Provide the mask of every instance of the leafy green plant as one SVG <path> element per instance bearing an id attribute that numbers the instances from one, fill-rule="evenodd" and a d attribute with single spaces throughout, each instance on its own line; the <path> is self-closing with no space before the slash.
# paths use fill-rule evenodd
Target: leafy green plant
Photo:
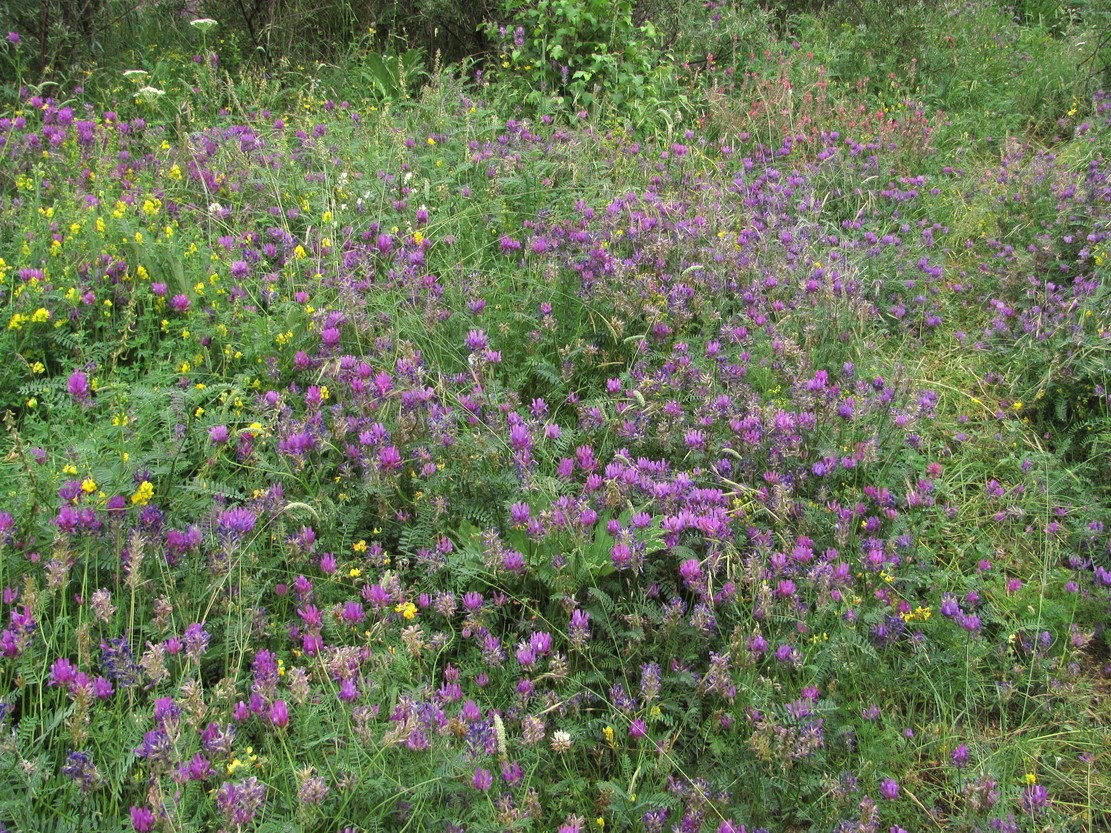
<path id="1" fill-rule="evenodd" d="M 691 10 L 692 30 L 636 47 L 652 60 L 633 62 L 617 36 L 639 37 L 645 7 L 604 23 L 596 3 L 575 4 L 584 17 L 555 40 L 607 83 L 525 99 L 546 68 L 476 74 L 470 64 L 415 70 L 396 34 L 361 41 L 327 64 L 269 73 L 219 58 L 225 23 L 194 26 L 123 74 L 107 67 L 82 90 L 22 89 L 1 107 L 0 262 L 3 436 L 0 454 L 0 824 L 26 830 L 444 830 L 835 830 L 1080 831 L 1107 827 L 1109 516 L 1106 481 L 1109 98 L 1070 102 L 1049 148 L 1037 120 L 993 116 L 996 103 L 1023 100 L 1009 46 L 1051 33 L 974 3 L 923 15 L 918 33 L 937 47 L 949 32 L 985 45 L 983 65 L 963 69 L 966 119 L 956 129 L 923 102 L 945 64 L 922 60 L 917 77 L 829 79 L 829 44 L 871 39 L 799 13 L 787 41 L 740 8 Z M 644 103 L 619 99 L 630 69 L 646 70 Z M 331 6 L 326 29 L 339 32 L 363 10 Z M 1057 67 L 1060 82 L 1030 96 L 1053 107 L 1071 72 Z M 534 16 L 519 48 L 539 56 Z"/>
<path id="2" fill-rule="evenodd" d="M 419 49 L 409 49 L 395 54 L 382 54 L 366 51 L 346 59 L 344 71 L 347 76 L 343 81 L 344 86 L 351 83 L 351 73 L 357 74 L 361 80 L 359 87 L 372 100 L 387 103 L 399 103 L 410 97 L 411 93 L 419 87 L 421 78 L 425 75 L 425 57 Z"/>
<path id="3" fill-rule="evenodd" d="M 643 93 L 656 60 L 651 46 L 656 32 L 650 21 L 637 25 L 633 19 L 634 4 L 629 0 L 614 3 L 601 0 L 539 0 L 535 3 L 512 0 L 503 7 L 506 24 L 490 30 L 491 37 L 497 35 L 500 67 L 507 78 L 520 78 L 522 84 L 531 90 L 523 94 L 525 102 L 535 106 L 548 99 L 569 109 L 591 108 L 603 95 L 618 108 Z"/>

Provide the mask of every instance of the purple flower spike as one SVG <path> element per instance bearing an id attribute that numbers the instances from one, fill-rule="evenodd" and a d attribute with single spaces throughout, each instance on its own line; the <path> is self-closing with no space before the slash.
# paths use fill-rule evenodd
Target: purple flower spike
<path id="1" fill-rule="evenodd" d="M 77 679 L 77 670 L 68 658 L 59 658 L 52 664 L 49 685 L 61 687 L 69 687 Z"/>
<path id="2" fill-rule="evenodd" d="M 69 378 L 67 384 L 67 389 L 70 395 L 75 401 L 83 403 L 87 402 L 91 395 L 91 387 L 88 379 L 85 373 L 79 370 L 73 372 Z"/>
<path id="3" fill-rule="evenodd" d="M 143 807 L 141 808 L 133 805 L 130 810 L 131 820 L 134 830 L 138 833 L 148 833 L 153 829 L 154 823 L 154 817 L 153 813 L 149 808 Z"/>
<path id="4" fill-rule="evenodd" d="M 966 744 L 962 743 L 952 751 L 951 756 L 953 764 L 958 768 L 963 768 L 967 763 L 969 759 L 969 750 Z"/>
<path id="5" fill-rule="evenodd" d="M 253 512 L 245 507 L 235 507 L 221 512 L 217 518 L 217 527 L 231 538 L 241 538 L 246 536 L 254 529 L 256 517 Z"/>
<path id="6" fill-rule="evenodd" d="M 571 616 L 569 631 L 569 635 L 572 645 L 578 648 L 584 647 L 588 642 L 590 637 L 589 622 L 590 616 L 588 612 L 576 609 Z"/>
<path id="7" fill-rule="evenodd" d="M 1046 808 L 1049 803 L 1048 792 L 1045 786 L 1038 784 L 1031 784 L 1025 788 L 1022 794 L 1022 802 L 1024 811 L 1032 816 L 1037 815 Z"/>
<path id="8" fill-rule="evenodd" d="M 289 716 L 287 704 L 284 700 L 279 700 L 274 702 L 270 709 L 269 716 L 272 723 L 279 728 L 283 728 L 287 726 L 289 722 Z"/>
<path id="9" fill-rule="evenodd" d="M 186 628 L 184 636 L 184 643 L 186 655 L 194 661 L 198 661 L 207 649 L 210 638 L 210 634 L 205 630 L 202 624 L 198 623 L 193 623 Z"/>
<path id="10" fill-rule="evenodd" d="M 482 768 L 477 768 L 472 780 L 472 785 L 477 791 L 486 792 L 491 788 L 493 782 L 493 778 L 490 771 Z"/>

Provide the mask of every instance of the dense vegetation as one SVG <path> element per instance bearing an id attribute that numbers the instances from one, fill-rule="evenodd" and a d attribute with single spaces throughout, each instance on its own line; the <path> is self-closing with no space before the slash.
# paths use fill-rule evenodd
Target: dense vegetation
<path id="1" fill-rule="evenodd" d="M 962 2 L 640 3 L 591 0 L 365 4 L 300 4 L 121 4 L 108 0 L 37 0 L 0 9 L 0 233 L 0 414 L 0 830 L 453 831 L 1096 831 L 1111 827 L 1111 633 L 1111 110 L 1108 11 L 1099 4 Z"/>

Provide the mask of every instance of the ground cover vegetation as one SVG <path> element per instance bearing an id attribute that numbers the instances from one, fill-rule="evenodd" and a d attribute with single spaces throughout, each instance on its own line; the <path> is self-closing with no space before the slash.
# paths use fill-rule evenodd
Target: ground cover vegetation
<path id="1" fill-rule="evenodd" d="M 37 1 L 0 10 L 0 252 L 3 448 L 0 469 L 0 830 L 13 831 L 835 831 L 1097 831 L 1111 827 L 1111 636 L 1111 112 L 1107 12 L 1099 3 L 1024 2 L 650 3 L 549 0 L 480 4 L 302 4 Z"/>

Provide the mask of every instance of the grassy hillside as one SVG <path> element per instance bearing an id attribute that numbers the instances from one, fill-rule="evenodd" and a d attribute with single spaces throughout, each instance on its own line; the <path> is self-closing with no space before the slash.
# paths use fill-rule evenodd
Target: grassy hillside
<path id="1" fill-rule="evenodd" d="M 1055 4 L 902 4 L 894 14 L 869 2 L 748 10 L 744 4 L 686 4 L 681 20 L 648 6 L 570 1 L 504 7 L 481 56 L 445 65 L 399 33 L 370 32 L 324 62 L 232 52 L 239 23 L 194 18 L 159 40 L 134 36 L 125 52 L 44 79 L 29 38 L 4 40 L 0 137 L 0 347 L 7 366 L 0 378 L 0 830 L 275 831 L 1097 831 L 1111 826 L 1108 681 L 1111 663 L 1111 95 L 1104 93 L 1099 10 Z"/>

